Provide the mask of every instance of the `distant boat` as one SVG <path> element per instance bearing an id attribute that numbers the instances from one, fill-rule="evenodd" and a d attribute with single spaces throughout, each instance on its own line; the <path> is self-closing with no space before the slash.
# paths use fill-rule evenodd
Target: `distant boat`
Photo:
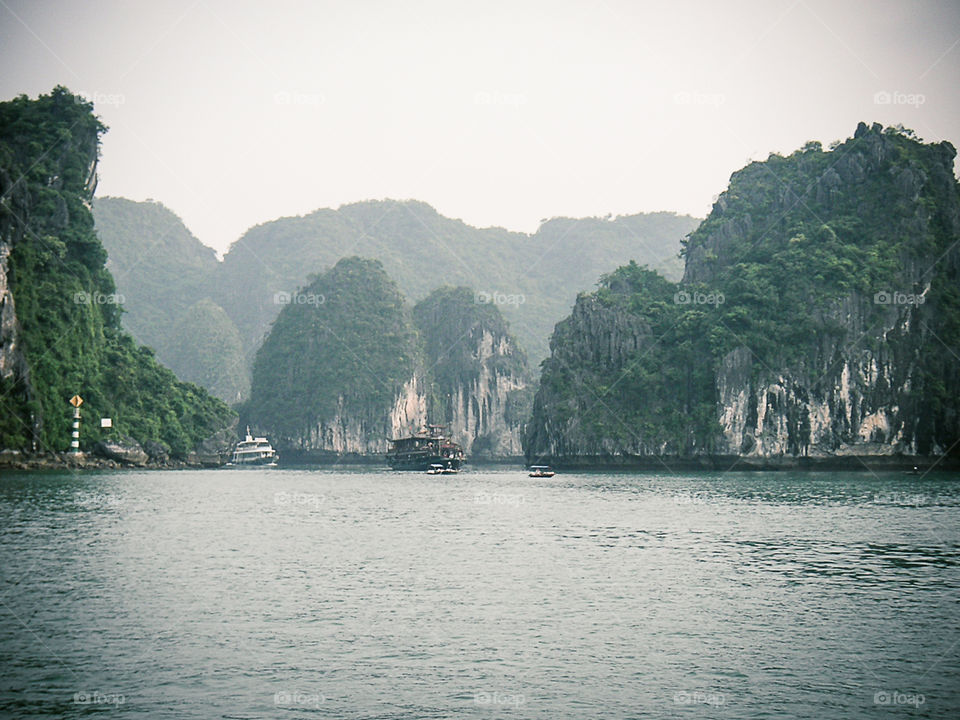
<path id="1" fill-rule="evenodd" d="M 277 453 L 265 437 L 251 437 L 249 425 L 246 429 L 245 440 L 238 442 L 235 447 L 228 465 L 276 466 L 279 458 Z"/>
<path id="2" fill-rule="evenodd" d="M 554 477 L 555 473 L 549 466 L 534 465 L 529 467 L 529 477 L 540 478 L 549 478 Z"/>
<path id="3" fill-rule="evenodd" d="M 907 475 L 918 476 L 923 474 L 919 469 L 917 466 L 914 466 L 912 470 L 906 471 L 904 471 L 904 475 Z"/>
<path id="4" fill-rule="evenodd" d="M 430 475 L 449 474 L 457 474 L 460 470 L 440 464 L 431 464 L 426 473 Z"/>
<path id="5" fill-rule="evenodd" d="M 445 436 L 441 425 L 430 425 L 411 436 L 389 440 L 391 446 L 386 455 L 387 462 L 393 470 L 407 470 L 430 471 L 432 464 L 459 471 L 465 457 L 461 446 Z"/>

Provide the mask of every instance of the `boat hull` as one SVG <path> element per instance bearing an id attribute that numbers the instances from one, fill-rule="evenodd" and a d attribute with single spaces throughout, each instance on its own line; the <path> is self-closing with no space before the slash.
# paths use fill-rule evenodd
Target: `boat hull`
<path id="1" fill-rule="evenodd" d="M 459 470 L 462 465 L 462 459 L 458 458 L 447 458 L 436 455 L 419 455 L 415 456 L 403 455 L 387 455 L 387 462 L 390 468 L 394 470 L 407 470 L 424 472 L 430 469 L 431 465 L 439 465 L 448 466 L 455 470 Z"/>
<path id="2" fill-rule="evenodd" d="M 272 456 L 264 457 L 233 457 L 229 464 L 235 466 L 273 466 L 277 465 L 278 457 L 275 455 Z"/>

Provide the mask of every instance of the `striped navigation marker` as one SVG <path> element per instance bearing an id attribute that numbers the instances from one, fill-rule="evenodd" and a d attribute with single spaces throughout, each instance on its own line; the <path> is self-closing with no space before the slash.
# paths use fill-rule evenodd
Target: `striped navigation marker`
<path id="1" fill-rule="evenodd" d="M 71 453 L 78 454 L 79 452 L 79 438 L 80 416 L 80 407 L 84 400 L 78 395 L 74 395 L 69 401 L 74 409 L 72 434 L 71 447 Z"/>

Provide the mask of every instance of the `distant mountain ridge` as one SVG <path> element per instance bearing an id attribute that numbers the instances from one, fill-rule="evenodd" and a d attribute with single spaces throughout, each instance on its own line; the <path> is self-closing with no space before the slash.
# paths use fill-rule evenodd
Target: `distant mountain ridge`
<path id="1" fill-rule="evenodd" d="M 249 375 L 246 359 L 236 326 L 229 316 L 211 297 L 211 289 L 220 264 L 213 249 L 203 244 L 188 230 L 179 217 L 157 201 L 138 202 L 116 197 L 103 197 L 94 199 L 93 210 L 97 233 L 108 252 L 107 268 L 112 272 L 119 292 L 124 299 L 123 325 L 140 342 L 153 348 L 159 359 L 182 379 L 199 384 L 224 401 L 234 403 L 243 398 L 249 390 Z"/>
<path id="2" fill-rule="evenodd" d="M 672 213 L 655 213 L 611 218 L 549 219 L 532 235 L 495 228 L 477 228 L 444 216 L 425 203 L 414 201 L 366 201 L 275 220 L 253 227 L 232 245 L 222 262 L 187 230 L 179 218 L 160 203 L 105 197 L 94 201 L 96 225 L 126 304 L 125 326 L 142 342 L 155 348 L 160 359 L 184 378 L 202 384 L 228 403 L 247 396 L 253 357 L 285 303 L 314 275 L 333 267 L 341 258 L 355 255 L 379 260 L 409 302 L 415 303 L 440 286 L 455 285 L 473 288 L 477 302 L 498 305 L 534 368 L 547 353 L 547 339 L 555 323 L 569 310 L 578 292 L 592 287 L 605 269 L 635 258 L 678 280 L 683 268 L 678 257 L 682 239 L 700 223 L 697 219 Z M 204 339 L 189 333 L 189 324 L 180 322 L 190 308 L 203 312 L 203 331 L 240 339 L 241 359 L 236 356 L 232 341 L 222 357 L 194 350 Z"/>

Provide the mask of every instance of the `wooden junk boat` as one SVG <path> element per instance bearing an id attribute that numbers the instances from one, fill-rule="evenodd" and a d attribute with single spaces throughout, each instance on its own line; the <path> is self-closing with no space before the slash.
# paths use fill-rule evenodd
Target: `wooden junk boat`
<path id="1" fill-rule="evenodd" d="M 412 436 L 388 440 L 392 444 L 386 455 L 387 464 L 394 470 L 405 470 L 428 471 L 436 464 L 444 469 L 456 471 L 460 469 L 464 461 L 464 453 L 460 445 L 454 442 L 444 434 L 444 425 L 429 425 Z"/>

